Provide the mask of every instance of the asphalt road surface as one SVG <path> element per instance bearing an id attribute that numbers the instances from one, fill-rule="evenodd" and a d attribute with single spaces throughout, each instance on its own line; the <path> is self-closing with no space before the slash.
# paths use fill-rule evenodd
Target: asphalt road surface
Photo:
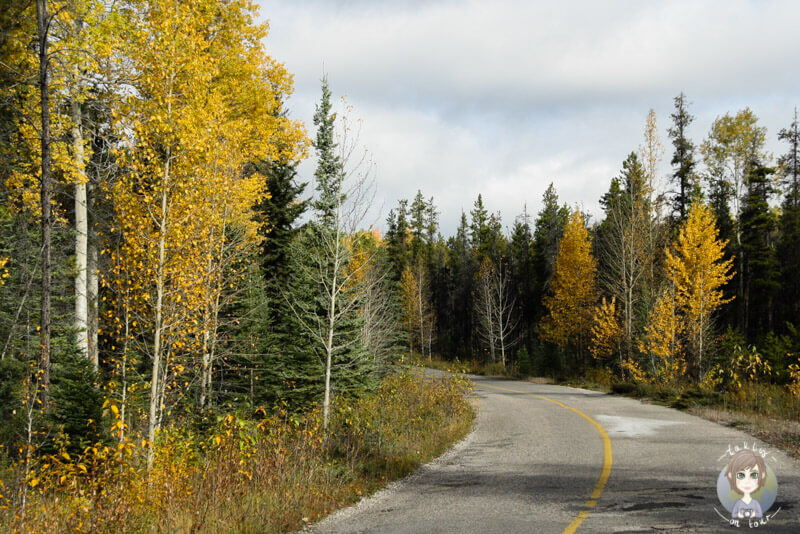
<path id="1" fill-rule="evenodd" d="M 317 534 L 350 533 L 402 534 L 409 533 L 472 533 L 649 532 L 737 532 L 750 531 L 800 533 L 800 463 L 741 432 L 672 409 L 586 390 L 525 382 L 474 377 L 478 413 L 474 432 L 443 456 L 355 506 L 336 513 L 305 531 Z M 717 498 L 717 479 L 735 449 L 754 446 L 778 478 L 777 499 L 761 521 L 740 519 L 738 527 L 730 524 L 730 515 Z"/>

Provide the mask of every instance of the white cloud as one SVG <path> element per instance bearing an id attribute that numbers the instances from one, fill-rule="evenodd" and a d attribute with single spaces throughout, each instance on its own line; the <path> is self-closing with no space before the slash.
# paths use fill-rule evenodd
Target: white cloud
<path id="1" fill-rule="evenodd" d="M 463 208 L 467 212 L 480 192 L 489 210 L 502 212 L 508 226 L 525 202 L 534 214 L 546 185 L 553 180 L 562 200 L 599 214 L 597 201 L 627 154 L 639 145 L 648 108 L 656 108 L 664 144 L 674 95 L 683 90 L 688 96 L 697 119 L 690 132 L 698 145 L 716 116 L 750 106 L 769 129 L 771 150 L 782 150 L 775 138 L 778 129 L 787 125 L 797 101 L 800 73 L 794 66 L 800 42 L 796 28 L 800 4 L 793 1 L 623 1 L 609 2 L 447 1 L 429 2 L 325 1 L 309 2 L 261 0 L 263 15 L 272 22 L 266 48 L 294 74 L 298 94 L 289 102 L 295 116 L 310 123 L 324 65 L 335 94 L 346 94 L 365 124 L 362 139 L 377 159 L 379 196 L 386 198 L 383 217 L 399 198 L 412 198 L 418 189 L 437 200 L 445 235 L 453 233 Z"/>

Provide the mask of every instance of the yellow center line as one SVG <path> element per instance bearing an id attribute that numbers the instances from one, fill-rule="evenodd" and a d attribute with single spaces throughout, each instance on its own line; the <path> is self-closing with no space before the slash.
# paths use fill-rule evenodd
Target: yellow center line
<path id="1" fill-rule="evenodd" d="M 613 461 L 611 442 L 607 434 L 600 424 L 595 421 L 585 413 L 577 409 L 550 398 L 536 394 L 501 387 L 482 384 L 484 387 L 504 391 L 526 395 L 553 403 L 577 414 L 589 422 L 600 435 L 603 440 L 604 446 L 604 460 L 601 475 L 595 486 L 590 499 L 583 505 L 588 508 L 595 508 L 597 501 L 604 489 L 611 472 Z M 581 523 L 586 519 L 591 510 L 583 510 L 578 515 L 564 530 L 562 534 L 571 534 L 576 532 Z"/>

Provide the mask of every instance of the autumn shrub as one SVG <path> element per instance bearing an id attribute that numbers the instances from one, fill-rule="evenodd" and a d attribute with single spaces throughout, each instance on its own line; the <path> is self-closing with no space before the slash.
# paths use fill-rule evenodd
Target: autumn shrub
<path id="1" fill-rule="evenodd" d="M 6 465 L 0 475 L 0 532 L 76 532 L 99 533 L 130 532 L 291 532 L 354 500 L 391 479 L 405 474 L 443 451 L 450 443 L 466 434 L 472 423 L 472 410 L 467 396 L 469 382 L 460 377 L 425 378 L 417 371 L 387 376 L 377 391 L 358 400 L 337 399 L 328 431 L 323 428 L 319 408 L 300 414 L 277 408 L 268 414 L 265 410 L 223 415 L 203 436 L 187 428 L 167 428 L 158 435 L 152 470 L 148 473 L 146 463 L 147 442 L 128 435 L 115 444 L 87 446 L 78 454 L 67 451 L 67 442 L 57 445 L 58 453 L 33 458 L 23 471 L 18 465 Z"/>
<path id="2" fill-rule="evenodd" d="M 330 448 L 334 458 L 346 459 L 354 467 L 358 465 L 370 472 L 383 472 L 388 477 L 403 476 L 419 465 L 426 459 L 443 451 L 453 435 L 462 435 L 469 425 L 471 408 L 464 398 L 469 382 L 455 375 L 433 379 L 423 380 L 411 373 L 405 373 L 387 379 L 375 394 L 352 405 L 345 402 L 340 404 L 333 419 Z"/>

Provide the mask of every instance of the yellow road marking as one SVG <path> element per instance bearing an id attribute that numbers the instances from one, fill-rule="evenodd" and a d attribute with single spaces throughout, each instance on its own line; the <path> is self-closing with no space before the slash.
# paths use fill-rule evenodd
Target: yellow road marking
<path id="1" fill-rule="evenodd" d="M 610 475 L 613 459 L 611 443 L 609 438 L 603 427 L 582 411 L 564 404 L 556 400 L 540 395 L 501 387 L 482 384 L 485 387 L 498 390 L 521 394 L 533 397 L 553 403 L 573 412 L 577 414 L 592 424 L 603 440 L 604 446 L 604 460 L 601 475 L 591 495 L 591 499 L 586 502 L 584 506 L 588 508 L 594 508 L 598 499 L 603 491 Z M 580 512 L 576 518 L 566 527 L 562 534 L 573 534 L 592 510 L 585 510 Z"/>

